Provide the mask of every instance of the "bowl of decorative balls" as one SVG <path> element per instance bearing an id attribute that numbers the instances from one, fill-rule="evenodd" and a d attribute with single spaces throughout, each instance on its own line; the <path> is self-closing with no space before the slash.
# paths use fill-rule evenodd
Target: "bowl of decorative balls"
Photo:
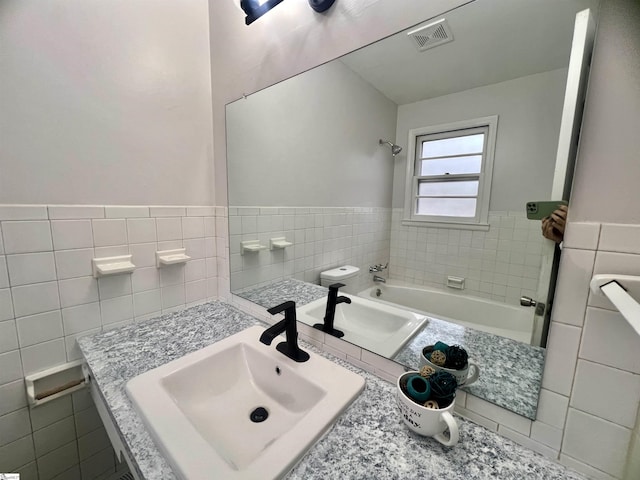
<path id="1" fill-rule="evenodd" d="M 446 372 L 435 372 L 427 366 L 418 371 L 410 371 L 400 376 L 397 381 L 396 400 L 404 422 L 409 429 L 421 435 L 432 437 L 444 445 L 451 446 L 457 444 L 459 437 L 457 424 L 452 414 L 454 408 L 457 383 L 454 376 Z M 448 435 L 444 432 L 448 431 Z"/>
<path id="2" fill-rule="evenodd" d="M 424 347 L 420 355 L 420 367 L 428 366 L 437 372 L 442 371 L 452 374 L 456 379 L 459 386 L 468 386 L 475 382 L 479 377 L 480 371 L 479 367 L 474 363 L 469 362 L 467 353 L 465 349 L 458 345 L 454 345 L 450 346 L 442 342 L 436 342 L 436 344 Z"/>

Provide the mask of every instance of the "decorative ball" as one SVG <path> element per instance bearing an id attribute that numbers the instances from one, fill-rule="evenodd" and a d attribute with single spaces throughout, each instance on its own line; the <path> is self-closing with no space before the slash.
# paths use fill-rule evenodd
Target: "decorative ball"
<path id="1" fill-rule="evenodd" d="M 457 382 L 455 377 L 449 373 L 444 371 L 438 371 L 428 379 L 431 388 L 431 398 L 437 401 L 441 405 L 447 406 L 454 400 L 457 386 Z"/>
<path id="2" fill-rule="evenodd" d="M 431 353 L 430 358 L 430 362 L 438 366 L 444 366 L 446 362 L 446 354 L 438 350 L 435 350 Z"/>
<path id="3" fill-rule="evenodd" d="M 412 375 L 407 378 L 407 386 L 406 386 L 408 395 L 413 401 L 421 405 L 429 399 L 430 393 L 430 384 L 428 380 L 419 375 Z"/>
<path id="4" fill-rule="evenodd" d="M 439 403 L 434 400 L 429 400 L 424 403 L 424 407 L 432 409 L 439 409 Z"/>
<path id="5" fill-rule="evenodd" d="M 420 371 L 420 375 L 425 378 L 428 378 L 435 373 L 435 369 L 429 365 L 425 365 L 421 367 Z"/>
<path id="6" fill-rule="evenodd" d="M 446 353 L 446 351 L 449 347 L 448 345 L 443 342 L 439 341 L 434 344 L 433 346 L 433 350 L 438 350 L 444 352 L 442 353 Z"/>
<path id="7" fill-rule="evenodd" d="M 445 367 L 457 370 L 461 370 L 467 367 L 468 359 L 468 355 L 465 349 L 458 345 L 454 345 L 448 347 L 445 352 L 446 358 Z"/>

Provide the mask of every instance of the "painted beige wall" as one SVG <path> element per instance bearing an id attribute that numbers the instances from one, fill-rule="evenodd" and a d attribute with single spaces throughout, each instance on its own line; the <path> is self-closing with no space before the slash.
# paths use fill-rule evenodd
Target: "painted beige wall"
<path id="1" fill-rule="evenodd" d="M 214 71 L 224 65 L 225 72 L 213 76 L 214 94 L 214 131 L 217 180 L 215 197 L 219 203 L 225 201 L 224 178 L 223 108 L 215 102 L 226 102 L 238 97 L 243 91 L 252 91 L 321 63 L 364 43 L 383 37 L 424 17 L 415 14 L 421 3 L 423 11 L 436 11 L 444 4 L 387 0 L 372 2 L 339 0 L 331 17 L 317 19 L 303 9 L 304 2 L 299 2 L 300 11 L 284 9 L 270 13 L 269 20 L 245 30 L 240 11 L 235 12 L 225 3 L 211 1 L 212 47 L 212 63 Z M 640 160 L 640 137 L 637 133 L 640 120 L 640 5 L 637 0 L 603 0 L 585 113 L 583 133 L 577 164 L 570 220 L 640 224 Z M 560 395 L 551 388 L 547 393 L 546 403 L 554 406 L 553 418 L 562 417 L 551 431 L 562 462 L 601 478 L 612 478 L 606 472 L 592 468 L 598 462 L 582 463 L 564 454 L 570 436 L 580 432 L 573 415 L 565 427 L 568 398 L 576 378 L 575 366 L 578 356 L 580 329 L 575 327 L 576 338 L 568 349 L 562 328 L 552 329 L 550 349 L 555 361 L 548 361 L 544 380 L 548 388 L 554 379 L 562 378 Z M 487 413 L 500 421 L 499 432 L 519 442 L 541 450 L 537 440 L 550 445 L 540 430 L 532 426 L 530 438 L 502 427 L 502 419 L 509 418 L 509 411 Z M 581 326 L 585 321 L 585 309 L 570 309 L 564 323 Z M 572 306 L 575 299 L 570 295 L 558 295 L 557 305 Z M 575 268 L 568 266 L 560 270 L 560 278 L 573 279 Z M 322 47 L 310 45 L 310 38 L 327 38 Z M 598 235 L 587 252 L 593 263 Z M 617 352 L 625 358 L 638 354 L 635 350 Z M 596 443 L 590 446 L 596 451 L 602 446 Z"/>
<path id="2" fill-rule="evenodd" d="M 230 206 L 333 206 L 390 207 L 394 160 L 388 148 L 381 148 L 378 142 L 380 138 L 393 139 L 396 129 L 397 106 L 339 60 L 294 77 L 227 106 L 227 153 L 231 161 L 228 171 L 229 201 Z"/>
<path id="3" fill-rule="evenodd" d="M 604 0 L 602 5 L 581 135 L 581 140 L 572 194 L 570 219 L 574 221 L 593 221 L 632 224 L 640 224 L 640 78 L 640 0 Z"/>
<path id="4" fill-rule="evenodd" d="M 407 145 L 409 132 L 412 128 L 446 124 L 494 115 L 499 115 L 489 211 L 524 211 L 525 201 L 550 198 L 555 162 L 567 71 L 563 68 L 524 77 L 400 106 L 398 110 L 398 124 L 396 142 L 401 145 Z M 394 173 L 393 208 L 404 207 L 407 155 L 405 150 L 396 158 Z"/>
<path id="5" fill-rule="evenodd" d="M 248 27 L 244 25 L 244 14 L 233 0 L 209 0 L 211 34 L 212 84 L 216 183 L 215 181 L 215 200 L 218 205 L 227 204 L 225 129 L 224 124 L 224 105 L 239 98 L 245 93 L 251 93 L 307 70 L 365 45 L 467 2 L 464 0 L 338 0 L 326 14 L 315 13 L 304 0 L 283 2 L 266 15 Z"/>
<path id="6" fill-rule="evenodd" d="M 208 7 L 206 0 L 171 1 L 85 0 L 2 0 L 0 6 L 0 203 L 147 204 L 207 205 L 212 203 L 213 177 Z"/>

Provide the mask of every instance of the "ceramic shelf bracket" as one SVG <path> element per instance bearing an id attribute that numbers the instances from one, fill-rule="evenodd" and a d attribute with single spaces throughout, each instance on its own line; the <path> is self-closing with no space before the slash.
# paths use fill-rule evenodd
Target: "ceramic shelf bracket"
<path id="1" fill-rule="evenodd" d="M 121 256 L 97 258 L 92 259 L 92 271 L 95 278 L 112 275 L 132 273 L 136 267 L 132 262 L 132 255 L 125 255 Z"/>
<path id="2" fill-rule="evenodd" d="M 84 360 L 73 361 L 25 376 L 25 384 L 27 392 L 27 397 L 30 405 L 37 406 L 70 394 L 87 386 L 89 379 L 88 371 L 83 368 Z"/>
<path id="3" fill-rule="evenodd" d="M 269 248 L 260 244 L 258 240 L 249 240 L 247 241 L 241 241 L 241 255 L 243 255 L 247 252 L 251 253 L 256 252 Z"/>
<path id="4" fill-rule="evenodd" d="M 293 243 L 286 240 L 286 237 L 273 237 L 275 238 L 270 238 L 270 250 L 280 249 L 284 249 L 285 248 L 293 245 Z"/>
<path id="5" fill-rule="evenodd" d="M 156 267 L 159 268 L 170 265 L 185 263 L 192 258 L 186 254 L 186 248 L 178 248 L 180 249 L 175 249 L 159 251 L 156 251 Z"/>
<path id="6" fill-rule="evenodd" d="M 638 335 L 640 335 L 640 305 L 636 299 L 640 297 L 640 276 L 621 275 L 609 274 L 594 275 L 590 283 L 591 292 L 597 297 L 605 296 L 616 308 L 633 328 Z"/>

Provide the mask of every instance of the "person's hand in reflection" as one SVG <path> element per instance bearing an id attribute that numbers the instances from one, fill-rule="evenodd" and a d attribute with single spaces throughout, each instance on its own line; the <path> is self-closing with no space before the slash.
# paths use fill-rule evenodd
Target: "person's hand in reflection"
<path id="1" fill-rule="evenodd" d="M 542 221 L 542 235 L 546 238 L 559 243 L 563 241 L 566 222 L 568 211 L 568 206 L 562 205 L 557 209 L 548 217 L 544 218 Z"/>

